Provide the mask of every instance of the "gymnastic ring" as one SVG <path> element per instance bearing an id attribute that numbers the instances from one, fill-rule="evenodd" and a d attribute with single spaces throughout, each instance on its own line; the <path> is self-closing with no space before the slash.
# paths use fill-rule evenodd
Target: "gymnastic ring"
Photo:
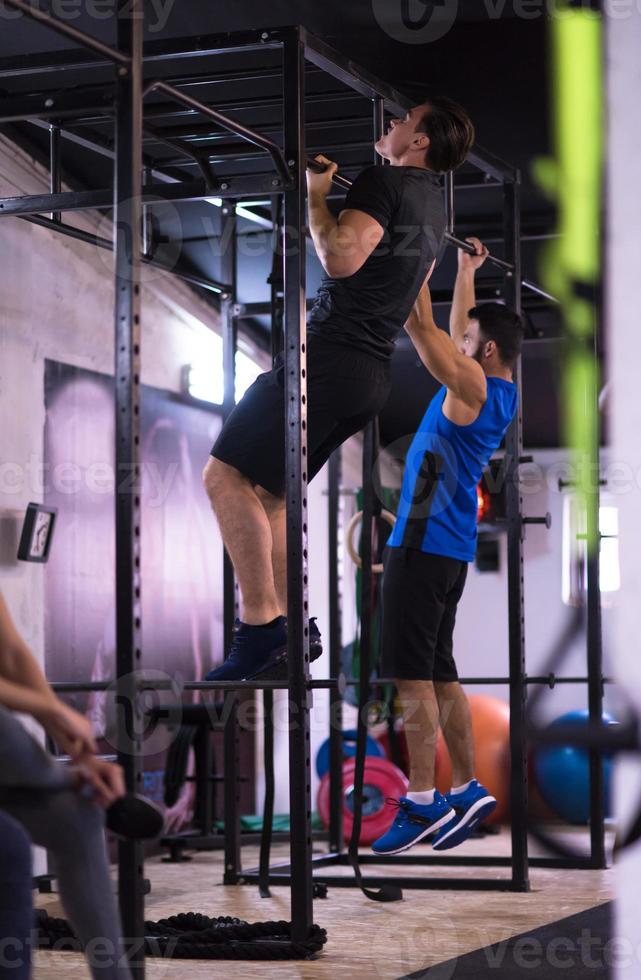
<path id="1" fill-rule="evenodd" d="M 349 555 L 352 560 L 359 568 L 362 567 L 362 560 L 355 548 L 353 540 L 355 530 L 362 517 L 362 511 L 359 511 L 354 514 L 349 523 L 346 530 L 346 548 Z M 390 512 L 386 510 L 382 510 L 380 516 L 389 523 L 392 528 L 395 526 L 395 516 Z M 372 564 L 372 573 L 379 574 L 383 572 L 384 568 L 382 563 Z"/>

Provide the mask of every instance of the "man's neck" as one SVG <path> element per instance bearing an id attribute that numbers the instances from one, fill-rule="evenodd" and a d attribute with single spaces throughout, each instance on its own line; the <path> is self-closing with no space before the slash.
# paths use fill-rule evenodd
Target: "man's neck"
<path id="1" fill-rule="evenodd" d="M 497 369 L 489 371 L 486 371 L 486 377 L 496 377 L 509 382 L 513 383 L 513 373 L 510 369 L 504 368 L 506 369 Z"/>
<path id="2" fill-rule="evenodd" d="M 422 162 L 418 162 L 404 156 L 400 158 L 392 158 L 388 161 L 391 166 L 400 166 L 411 167 L 417 169 L 423 169 L 428 172 L 432 172 L 429 167 Z"/>

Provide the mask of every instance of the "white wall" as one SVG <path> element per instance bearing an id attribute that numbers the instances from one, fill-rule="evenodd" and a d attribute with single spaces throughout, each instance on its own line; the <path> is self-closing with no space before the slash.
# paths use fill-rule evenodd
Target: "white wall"
<path id="1" fill-rule="evenodd" d="M 542 525 L 527 525 L 524 546 L 524 591 L 526 670 L 529 675 L 541 675 L 550 652 L 571 611 L 561 599 L 563 494 L 558 490 L 558 478 L 568 476 L 567 454 L 560 450 L 534 451 L 534 465 L 521 467 L 524 515 L 536 517 L 551 513 L 552 525 L 549 531 Z M 455 634 L 455 650 L 459 672 L 467 676 L 506 676 L 508 672 L 507 535 L 500 537 L 500 570 L 496 573 L 480 572 L 471 564 L 465 592 L 460 605 Z M 542 706 L 543 715 L 550 720 L 568 710 L 587 707 L 587 686 L 562 685 L 547 691 Z M 580 637 L 572 646 L 565 661 L 557 670 L 559 675 L 585 676 L 587 670 L 585 637 Z M 506 687 L 476 686 L 472 690 L 508 700 L 509 692 Z M 611 609 L 603 608 L 604 643 L 609 644 Z M 603 459 L 603 469 L 607 472 L 607 452 Z"/>

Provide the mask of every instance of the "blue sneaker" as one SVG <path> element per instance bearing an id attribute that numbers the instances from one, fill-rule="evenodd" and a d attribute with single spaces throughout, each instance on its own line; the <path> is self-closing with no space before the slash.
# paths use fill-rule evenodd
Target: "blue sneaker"
<path id="1" fill-rule="evenodd" d="M 256 626 L 238 622 L 235 627 L 230 652 L 223 664 L 209 672 L 205 677 L 205 681 L 220 681 L 253 679 L 258 676 L 265 677 L 266 672 L 270 672 L 274 666 L 286 657 L 287 645 L 286 617 L 278 616 L 272 627 Z"/>
<path id="2" fill-rule="evenodd" d="M 457 846 L 467 839 L 478 824 L 492 813 L 496 807 L 496 800 L 481 783 L 474 778 L 464 792 L 454 794 L 450 793 L 446 794 L 445 799 L 456 815 L 455 821 L 440 831 L 433 842 L 433 850 L 446 850 Z"/>
<path id="3" fill-rule="evenodd" d="M 441 829 L 445 829 L 455 819 L 455 814 L 441 794 L 435 790 L 434 802 L 429 805 L 420 805 L 404 797 L 397 800 L 391 799 L 386 802 L 398 807 L 398 813 L 391 826 L 385 834 L 372 843 L 372 849 L 375 853 L 393 855 L 405 851 L 427 836 Z"/>

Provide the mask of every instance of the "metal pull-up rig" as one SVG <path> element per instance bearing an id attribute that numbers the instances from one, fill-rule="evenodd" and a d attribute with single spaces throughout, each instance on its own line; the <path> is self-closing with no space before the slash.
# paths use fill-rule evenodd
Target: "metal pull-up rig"
<path id="1" fill-rule="evenodd" d="M 177 40 L 148 42 L 143 53 L 143 0 L 127 0 L 128 16 L 117 17 L 117 46 L 109 46 L 21 0 L 5 0 L 11 6 L 84 49 L 0 61 L 0 78 L 18 71 L 38 79 L 38 92 L 0 98 L 0 122 L 28 120 L 51 131 L 51 192 L 0 200 L 0 217 L 18 216 L 60 233 L 115 252 L 115 307 L 116 471 L 134 472 L 134 484 L 116 493 L 116 692 L 125 709 L 119 712 L 118 754 L 131 790 L 142 789 L 142 718 L 138 697 L 142 662 L 141 615 L 140 365 L 141 361 L 140 262 L 166 267 L 140 249 L 143 207 L 220 198 L 224 236 L 235 242 L 238 201 L 282 197 L 284 354 L 285 358 L 288 631 L 288 684 L 243 682 L 189 683 L 189 690 L 224 691 L 232 705 L 225 731 L 225 760 L 227 768 L 225 882 L 258 881 L 258 874 L 241 871 L 238 816 L 235 700 L 240 689 L 289 689 L 290 864 L 269 875 L 269 881 L 291 884 L 292 939 L 304 940 L 313 924 L 313 868 L 345 863 L 341 834 L 340 733 L 332 727 L 331 765 L 334 776 L 331 799 L 330 855 L 313 859 L 309 713 L 312 689 L 329 687 L 333 705 L 340 700 L 340 613 L 336 572 L 339 460 L 330 463 L 330 680 L 312 681 L 309 670 L 307 540 L 306 311 L 305 233 L 306 69 L 329 76 L 350 92 L 330 93 L 338 99 L 358 96 L 374 104 L 372 142 L 380 133 L 385 113 L 404 114 L 412 101 L 299 27 L 248 31 Z M 506 437 L 509 603 L 509 685 L 510 715 L 512 846 L 510 859 L 465 862 L 509 864 L 510 878 L 402 878 L 403 886 L 528 890 L 525 700 L 527 684 L 547 678 L 525 678 L 523 568 L 523 515 L 517 470 L 523 457 L 521 408 Z M 280 50 L 282 146 L 184 90 L 195 79 L 218 79 L 210 65 L 217 55 Z M 274 167 L 270 172 L 218 177 L 205 152 L 180 141 L 180 134 L 151 129 L 149 120 L 170 112 L 150 97 L 163 97 L 265 152 Z M 490 258 L 504 275 L 503 299 L 519 313 L 522 287 L 554 302 L 547 292 L 521 276 L 519 170 L 476 146 L 467 158 L 503 196 L 504 258 Z M 224 329 L 225 414 L 232 408 L 237 321 L 263 305 L 238 306 L 236 252 L 230 246 L 222 254 L 220 282 L 176 266 L 168 271 L 220 297 Z M 114 186 L 98 190 L 60 191 L 59 155 L 61 137 L 114 160 Z M 144 935 L 144 864 L 140 844 L 119 844 L 119 884 L 125 936 Z M 375 427 L 370 425 L 365 437 L 363 596 L 369 594 L 371 581 L 370 530 L 376 504 L 369 481 L 375 446 Z M 114 242 L 65 224 L 64 212 L 114 208 Z M 61 88 L 59 74 L 81 67 L 113 68 L 113 82 L 82 90 Z M 201 174 L 192 178 L 176 161 L 165 162 L 143 152 L 143 132 L 178 150 Z M 230 640 L 234 615 L 234 585 L 231 567 L 225 558 L 225 640 Z M 472 251 L 454 232 L 454 180 L 450 174 L 444 181 L 448 214 L 447 242 Z M 92 119 L 114 120 L 114 144 L 81 130 Z M 43 93 L 42 79 L 56 74 L 55 90 Z M 370 626 L 365 602 L 363 646 L 367 649 Z M 143 976 L 144 962 L 140 955 L 132 961 L 137 976 Z M 345 190 L 351 182 L 339 174 L 334 181 Z M 410 856 L 392 863 L 422 863 Z M 365 883 L 380 884 L 386 879 L 368 878 Z M 604 859 L 597 845 L 596 866 Z"/>

